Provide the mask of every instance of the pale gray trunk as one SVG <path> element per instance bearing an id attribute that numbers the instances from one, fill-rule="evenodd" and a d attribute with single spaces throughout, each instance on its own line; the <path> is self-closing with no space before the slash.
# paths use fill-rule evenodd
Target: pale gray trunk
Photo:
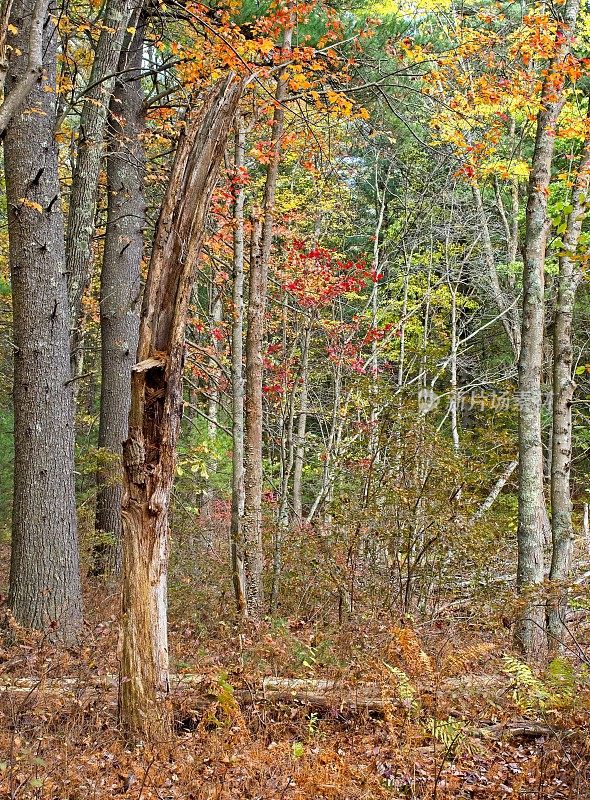
<path id="1" fill-rule="evenodd" d="M 207 402 L 207 433 L 209 444 L 213 447 L 218 433 L 218 427 L 221 395 L 219 383 L 221 376 L 219 361 L 221 354 L 220 342 L 212 335 L 211 340 L 211 346 L 216 356 L 209 361 L 209 375 L 210 381 Z M 205 549 L 210 552 L 214 545 L 214 517 L 215 489 L 210 481 L 217 466 L 214 452 L 207 460 L 208 483 L 201 493 L 199 516 L 200 524 L 201 542 Z M 218 329 L 223 320 L 223 307 L 221 295 L 221 287 L 215 279 L 215 273 L 212 269 L 210 285 L 209 304 L 209 312 L 210 322 L 214 330 Z"/>
<path id="2" fill-rule="evenodd" d="M 300 399 L 300 407 L 297 422 L 295 445 L 295 459 L 293 475 L 293 525 L 301 525 L 303 518 L 302 498 L 303 488 L 303 470 L 305 458 L 305 449 L 308 406 L 308 386 L 309 356 L 311 329 L 311 325 L 306 328 L 303 341 L 301 384 Z"/>
<path id="3" fill-rule="evenodd" d="M 247 331 L 245 347 L 245 392 L 244 469 L 243 473 L 244 495 L 244 511 L 242 519 L 242 530 L 244 549 L 244 576 L 246 591 L 246 602 L 242 610 L 244 614 L 257 616 L 262 612 L 263 596 L 262 489 L 263 485 L 262 448 L 262 384 L 263 376 L 262 347 L 264 308 L 263 297 L 265 293 L 259 247 L 260 223 L 253 219 L 249 272 L 249 290 L 247 312 Z"/>
<path id="4" fill-rule="evenodd" d="M 563 87 L 556 87 L 556 78 L 569 51 L 579 9 L 579 0 L 568 0 L 558 30 L 555 56 L 550 65 L 543 86 L 540 110 L 538 114 L 535 145 L 529 182 L 524 253 L 522 339 L 519 363 L 519 455 L 520 477 L 518 504 L 518 549 L 517 588 L 524 601 L 515 629 L 515 641 L 526 660 L 533 662 L 543 660 L 546 648 L 545 625 L 545 604 L 540 594 L 544 578 L 543 529 L 546 512 L 543 482 L 542 422 L 542 378 L 544 315 L 544 268 L 548 228 L 547 199 L 554 149 L 557 120 L 564 103 Z"/>
<path id="5" fill-rule="evenodd" d="M 391 172 L 391 163 L 389 166 L 382 190 L 379 190 L 378 162 L 376 159 L 375 168 L 376 216 L 377 215 L 373 246 L 373 275 L 374 281 L 371 294 L 371 329 L 373 336 L 371 347 L 370 369 L 371 375 L 370 432 L 369 451 L 371 455 L 378 459 L 379 439 L 377 427 L 378 423 L 378 350 L 376 334 L 378 322 L 379 298 L 379 277 L 381 269 L 382 232 L 386 217 L 388 184 Z"/>
<path id="6" fill-rule="evenodd" d="M 238 610 L 243 613 L 245 606 L 246 591 L 244 572 L 244 547 L 242 529 L 242 519 L 244 512 L 244 391 L 243 358 L 244 284 L 244 255 L 245 251 L 244 218 L 245 191 L 241 181 L 241 172 L 244 168 L 246 141 L 246 134 L 242 116 L 238 113 L 236 117 L 235 130 L 235 169 L 240 178 L 234 206 L 233 261 L 233 295 L 232 347 L 231 360 L 233 421 L 232 426 L 232 496 L 230 537 L 231 541 L 231 560 L 234 589 Z"/>
<path id="7" fill-rule="evenodd" d="M 548 618 L 549 645 L 553 649 L 564 644 L 566 632 L 565 623 L 567 608 L 567 590 L 563 584 L 567 581 L 570 573 L 573 544 L 572 505 L 570 483 L 572 444 L 572 404 L 575 387 L 572 370 L 572 323 L 576 293 L 581 277 L 581 272 L 577 263 L 577 254 L 582 227 L 586 216 L 587 195 L 590 182 L 590 139 L 586 138 L 571 201 L 572 210 L 569 215 L 559 263 L 558 289 L 554 325 L 553 348 L 553 425 L 551 475 L 551 520 L 553 549 L 549 579 L 556 584 L 555 595 L 549 603 Z"/>
<path id="8" fill-rule="evenodd" d="M 518 466 L 518 460 L 515 459 L 509 463 L 494 485 L 492 489 L 484 501 L 472 517 L 471 521 L 474 522 L 482 518 L 492 506 L 500 494 L 506 484 Z"/>
<path id="9" fill-rule="evenodd" d="M 342 365 L 337 363 L 334 373 L 333 405 L 330 428 L 322 474 L 321 486 L 312 504 L 306 519 L 307 524 L 311 524 L 320 508 L 329 498 L 332 490 L 333 478 L 332 466 L 336 459 L 339 442 L 339 425 L 342 385 Z"/>
<path id="10" fill-rule="evenodd" d="M 44 59 L 44 27 L 50 6 L 49 0 L 38 0 L 30 7 L 27 37 L 20 37 L 21 50 L 27 62 L 20 68 L 18 76 L 13 75 L 10 84 L 10 90 L 5 93 L 3 101 L 0 105 L 0 136 L 4 133 L 15 114 L 19 112 L 43 73 Z M 8 34 L 12 10 L 12 0 L 3 0 L 0 10 L 0 92 L 4 93 L 7 88 L 6 79 L 9 62 L 10 47 Z"/>
<path id="11" fill-rule="evenodd" d="M 74 483 L 74 450 L 75 422 L 69 361 L 67 292 L 65 274 L 64 232 L 54 126 L 56 122 L 56 61 L 57 37 L 53 16 L 48 17 L 44 31 L 44 78 L 37 82 L 27 100 L 27 108 L 35 110 L 15 115 L 5 131 L 4 149 L 8 210 L 9 251 L 12 285 L 15 358 L 14 371 L 14 404 L 15 426 L 14 490 L 9 604 L 19 624 L 48 632 L 69 644 L 75 643 L 82 620 L 82 610 Z M 13 48 L 6 83 L 8 97 L 27 69 L 27 49 L 33 3 L 28 0 L 14 0 L 10 24 L 18 31 L 9 35 L 9 45 Z"/>
<path id="12" fill-rule="evenodd" d="M 282 421 L 280 453 L 281 457 L 281 479 L 278 515 L 274 535 L 273 564 L 270 603 L 271 614 L 275 611 L 278 602 L 282 565 L 282 552 L 284 539 L 289 523 L 289 491 L 291 476 L 293 471 L 295 456 L 294 429 L 295 415 L 295 400 L 298 380 L 295 380 L 288 397 L 287 404 Z M 283 319 L 283 352 L 286 358 L 286 315 L 287 309 L 285 300 Z"/>
<path id="13" fill-rule="evenodd" d="M 113 577 L 119 574 L 121 566 L 122 522 L 121 518 L 122 478 L 121 458 L 123 441 L 127 438 L 131 385 L 131 369 L 136 359 L 139 328 L 140 273 L 146 224 L 146 204 L 144 190 L 145 155 L 142 134 L 145 128 L 144 94 L 141 82 L 144 22 L 142 17 L 120 63 L 122 72 L 116 85 L 111 105 L 109 148 L 107 164 L 107 187 L 108 211 L 100 286 L 101 364 L 101 396 L 98 446 L 106 457 L 104 467 L 97 469 L 96 529 L 98 541 L 94 549 L 93 573 Z"/>

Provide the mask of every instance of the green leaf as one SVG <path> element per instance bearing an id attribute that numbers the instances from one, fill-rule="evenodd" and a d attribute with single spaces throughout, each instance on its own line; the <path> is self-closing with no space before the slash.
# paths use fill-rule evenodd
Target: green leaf
<path id="1" fill-rule="evenodd" d="M 302 742 L 296 741 L 292 743 L 292 755 L 294 759 L 299 759 L 303 756 L 305 752 L 305 748 Z"/>

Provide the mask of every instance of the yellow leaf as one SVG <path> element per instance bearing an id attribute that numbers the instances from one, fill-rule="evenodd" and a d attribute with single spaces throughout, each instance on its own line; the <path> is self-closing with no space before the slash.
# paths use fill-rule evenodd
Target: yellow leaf
<path id="1" fill-rule="evenodd" d="M 38 203 L 30 200 L 26 198 L 19 198 L 19 202 L 24 206 L 32 209 L 40 213 L 43 211 L 43 207 Z"/>
<path id="2" fill-rule="evenodd" d="M 263 39 L 258 45 L 258 50 L 262 53 L 268 53 L 274 49 L 274 42 L 270 39 Z"/>

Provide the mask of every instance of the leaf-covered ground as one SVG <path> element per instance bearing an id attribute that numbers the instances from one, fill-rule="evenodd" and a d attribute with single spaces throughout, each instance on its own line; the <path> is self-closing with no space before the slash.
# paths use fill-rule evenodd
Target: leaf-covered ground
<path id="1" fill-rule="evenodd" d="M 193 614 L 184 619 L 176 609 L 171 628 L 174 671 L 200 675 L 195 689 L 174 691 L 175 738 L 146 750 L 127 749 L 118 726 L 116 686 L 106 686 L 105 675 L 116 673 L 116 599 L 97 593 L 91 598 L 95 623 L 89 620 L 85 640 L 78 652 L 63 652 L 10 626 L 4 631 L 0 662 L 0 679 L 4 687 L 19 678 L 33 678 L 30 688 L 4 690 L 0 696 L 0 796 L 21 799 L 81 800 L 119 796 L 142 798 L 300 800 L 402 798 L 536 798 L 587 798 L 590 794 L 589 744 L 590 696 L 583 665 L 558 661 L 543 678 L 536 677 L 509 655 L 509 635 L 493 637 L 451 617 L 418 626 L 374 619 L 357 620 L 331 629 L 294 619 L 246 628 L 228 614 L 196 623 Z M 314 679 L 329 676 L 337 683 L 328 703 L 318 707 L 296 702 L 264 700 L 255 694 L 262 676 L 272 674 Z M 339 707 L 338 699 L 368 680 L 379 685 L 387 702 L 381 714 Z M 251 687 L 252 702 L 244 702 L 242 689 Z M 56 690 L 62 677 L 76 678 Z"/>

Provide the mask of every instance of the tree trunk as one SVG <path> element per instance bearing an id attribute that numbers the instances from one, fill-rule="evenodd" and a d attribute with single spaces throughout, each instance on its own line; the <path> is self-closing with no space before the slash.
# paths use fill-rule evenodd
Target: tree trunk
<path id="1" fill-rule="evenodd" d="M 232 76 L 217 84 L 204 100 L 200 113 L 189 117 L 181 134 L 157 226 L 143 300 L 137 364 L 133 368 L 129 436 L 124 445 L 123 459 L 125 475 L 123 506 L 123 602 L 120 704 L 123 722 L 133 740 L 155 739 L 169 734 L 171 721 L 166 697 L 169 691 L 166 598 L 169 537 L 168 516 L 182 412 L 182 375 L 185 351 L 184 339 L 189 300 L 205 229 L 206 216 L 231 125 L 242 91 L 242 82 Z"/>
<path id="2" fill-rule="evenodd" d="M 518 466 L 518 460 L 515 459 L 509 463 L 494 485 L 487 497 L 475 513 L 471 519 L 472 523 L 482 518 L 492 506 L 500 494 L 506 484 Z"/>
<path id="3" fill-rule="evenodd" d="M 302 479 L 305 456 L 305 448 L 308 402 L 308 388 L 309 356 L 311 329 L 311 323 L 305 330 L 303 341 L 303 351 L 301 355 L 302 362 L 300 404 L 297 426 L 295 448 L 295 459 L 293 477 L 293 525 L 301 525 L 303 518 L 303 505 L 302 501 L 303 485 Z"/>
<path id="4" fill-rule="evenodd" d="M 122 523 L 121 519 L 122 473 L 120 462 L 123 441 L 127 438 L 130 403 L 131 369 L 136 359 L 139 327 L 140 273 L 146 224 L 146 205 L 144 190 L 145 153 L 141 135 L 145 127 L 144 110 L 144 96 L 141 79 L 145 21 L 142 16 L 121 60 L 121 77 L 117 83 L 111 105 L 109 152 L 107 164 L 107 184 L 108 210 L 100 290 L 101 359 L 102 372 L 99 433 L 98 445 L 109 461 L 97 469 L 96 529 L 98 542 L 94 549 L 93 574 L 117 577 L 121 568 Z"/>
<path id="5" fill-rule="evenodd" d="M 281 143 L 284 121 L 284 103 L 287 95 L 288 75 L 284 67 L 278 73 L 271 138 L 273 152 L 267 171 L 264 192 L 262 229 L 260 235 L 260 253 L 254 252 L 251 260 L 248 308 L 248 325 L 246 341 L 246 370 L 244 487 L 245 499 L 243 522 L 245 583 L 247 594 L 245 612 L 256 619 L 263 612 L 263 572 L 262 505 L 263 477 L 262 458 L 263 370 L 262 353 L 268 278 L 273 238 L 275 194 L 281 155 Z M 294 26 L 292 22 L 283 35 L 283 55 L 289 55 Z M 257 243 L 253 251 L 259 250 Z"/>
<path id="6" fill-rule="evenodd" d="M 130 0 L 107 0 L 101 19 L 101 31 L 98 41 L 80 120 L 77 147 L 77 155 L 73 172 L 66 235 L 67 273 L 73 364 L 82 362 L 81 355 L 78 351 L 78 329 L 80 321 L 82 296 L 90 278 L 92 266 L 92 242 L 94 234 L 99 178 L 107 117 L 125 33 L 129 20 L 131 4 Z"/>
<path id="7" fill-rule="evenodd" d="M 450 387 L 449 410 L 452 440 L 454 449 L 458 452 L 460 449 L 460 442 L 458 412 L 459 403 L 458 388 L 458 365 L 457 352 L 458 348 L 457 313 L 457 293 L 456 286 L 451 286 L 451 281 L 449 275 L 448 287 L 451 294 L 451 346 L 450 369 Z"/>
<path id="8" fill-rule="evenodd" d="M 559 263 L 559 281 L 554 323 L 553 352 L 553 427 L 551 473 L 551 523 L 553 548 L 549 580 L 557 584 L 555 595 L 549 600 L 548 627 L 550 649 L 555 650 L 564 644 L 566 631 L 567 591 L 562 585 L 567 580 L 570 572 L 573 542 L 572 507 L 570 483 L 572 444 L 572 403 L 575 386 L 572 373 L 572 323 L 576 293 L 581 277 L 581 272 L 577 262 L 577 253 L 581 231 L 586 215 L 586 201 L 590 180 L 590 138 L 586 138 L 571 200 L 572 210 L 569 215 Z"/>
<path id="9" fill-rule="evenodd" d="M 232 348 L 231 359 L 233 420 L 232 425 L 232 497 L 230 538 L 232 575 L 237 607 L 239 612 L 243 613 L 245 609 L 246 593 L 244 570 L 244 548 L 242 528 L 242 519 L 244 512 L 244 395 L 243 350 L 244 286 L 244 252 L 245 248 L 244 221 L 245 190 L 242 181 L 242 172 L 244 168 L 246 141 L 246 134 L 242 117 L 238 112 L 236 116 L 235 131 L 235 169 L 239 181 L 234 204 L 233 262 L 233 295 Z"/>
<path id="10" fill-rule="evenodd" d="M 259 247 L 260 229 L 259 220 L 253 219 L 249 277 L 249 291 L 247 313 L 247 331 L 245 347 L 245 396 L 244 471 L 243 475 L 244 491 L 244 511 L 242 519 L 242 531 L 244 550 L 244 577 L 246 593 L 246 601 L 243 611 L 246 615 L 258 616 L 262 611 L 263 596 L 262 490 L 263 484 L 262 451 L 262 383 L 263 377 L 262 346 L 264 307 L 262 299 L 266 291 L 263 279 Z"/>
<path id="11" fill-rule="evenodd" d="M 201 493 L 199 507 L 200 542 L 205 555 L 210 557 L 214 546 L 214 516 L 215 490 L 212 480 L 217 464 L 215 453 L 210 448 L 206 466 L 209 477 L 207 484 Z M 209 377 L 207 407 L 207 429 L 208 445 L 213 449 L 218 432 L 219 416 L 221 396 L 220 386 L 221 372 L 219 365 L 219 360 L 222 355 L 221 343 L 212 334 L 211 339 L 211 346 L 216 356 L 209 361 Z M 221 294 L 221 286 L 215 281 L 215 269 L 213 264 L 210 279 L 209 302 L 209 319 L 213 330 L 218 330 L 223 320 L 223 306 Z"/>
<path id="12" fill-rule="evenodd" d="M 8 207 L 9 253 L 12 283 L 15 357 L 14 380 L 15 446 L 13 519 L 9 603 L 17 621 L 25 626 L 45 631 L 69 644 L 75 643 L 82 620 L 82 609 L 74 484 L 74 412 L 69 362 L 67 293 L 65 275 L 64 233 L 54 127 L 56 122 L 56 62 L 57 36 L 52 16 L 44 28 L 44 79 L 37 82 L 26 103 L 31 112 L 16 115 L 6 129 L 4 148 Z M 28 0 L 14 0 L 10 24 L 17 30 L 8 40 L 13 49 L 6 84 L 8 96 L 26 71 L 29 29 L 33 4 Z"/>
<path id="13" fill-rule="evenodd" d="M 524 253 L 522 339 L 519 363 L 519 456 L 520 478 L 519 486 L 517 587 L 524 601 L 515 629 L 515 642 L 529 662 L 542 661 L 546 649 L 545 626 L 545 604 L 539 594 L 544 579 L 543 524 L 546 511 L 543 482 L 542 426 L 541 422 L 544 315 L 544 272 L 547 234 L 550 222 L 547 213 L 547 199 L 554 149 L 557 120 L 564 103 L 563 78 L 560 73 L 564 59 L 568 56 L 578 14 L 579 0 L 568 0 L 558 27 L 555 55 L 544 78 L 540 110 L 537 119 L 536 139 L 529 182 Z"/>
<path id="14" fill-rule="evenodd" d="M 281 474 L 279 505 L 274 534 L 273 561 L 270 602 L 269 607 L 271 614 L 275 612 L 278 604 L 282 566 L 282 555 L 284 539 L 289 525 L 289 490 L 295 457 L 294 429 L 295 415 L 295 399 L 300 375 L 294 378 L 290 391 L 288 391 L 288 380 L 284 378 L 284 392 L 285 406 L 282 414 L 281 425 L 280 454 L 280 476 Z M 287 356 L 287 309 L 286 298 L 284 298 L 283 307 L 283 352 L 286 363 L 290 362 L 294 354 Z"/>
<path id="15" fill-rule="evenodd" d="M 44 28 L 50 5 L 49 0 L 38 0 L 30 7 L 27 37 L 22 36 L 18 38 L 22 46 L 21 52 L 25 54 L 26 62 L 19 67 L 18 77 L 13 73 L 10 83 L 10 91 L 6 92 L 4 99 L 0 106 L 0 135 L 2 135 L 13 118 L 23 107 L 31 92 L 42 76 L 44 63 Z M 13 12 L 11 0 L 4 0 L 0 12 L 0 91 L 4 92 L 7 87 L 6 80 L 9 63 L 9 23 Z"/>

